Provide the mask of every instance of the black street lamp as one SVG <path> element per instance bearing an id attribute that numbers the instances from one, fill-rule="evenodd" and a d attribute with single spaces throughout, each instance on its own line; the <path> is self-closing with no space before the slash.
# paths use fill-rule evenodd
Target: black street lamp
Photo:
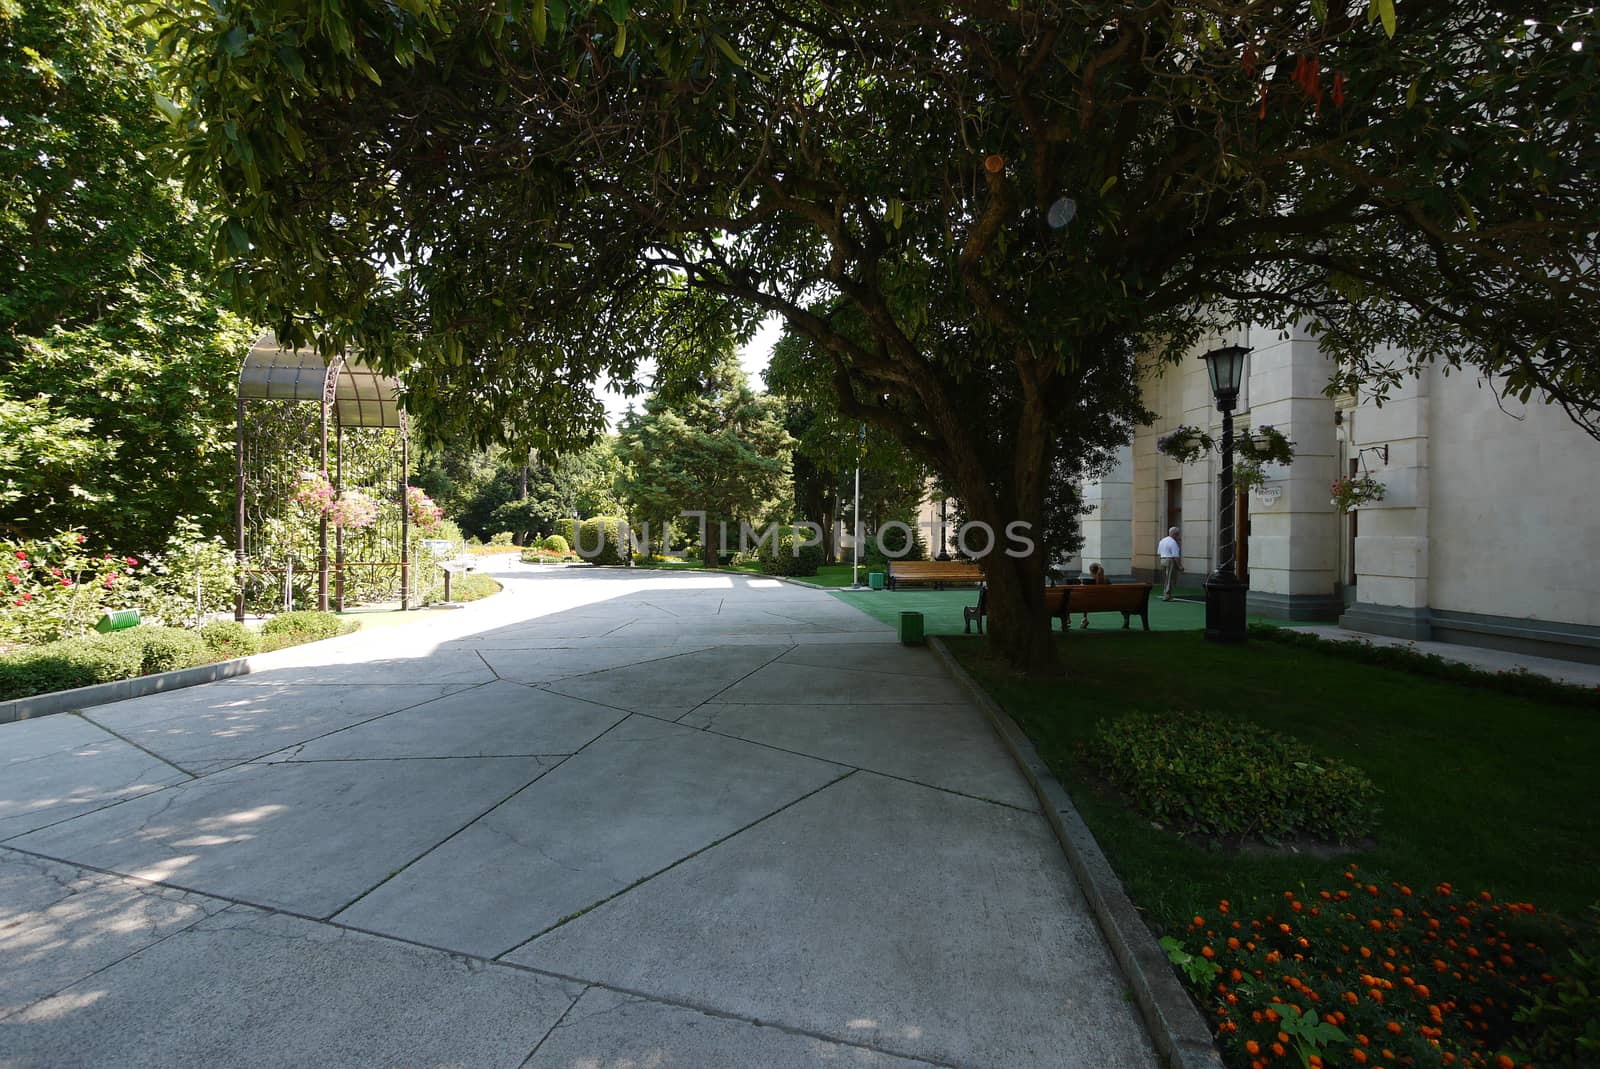
<path id="1" fill-rule="evenodd" d="M 1218 410 L 1223 414 L 1223 431 L 1221 445 L 1221 473 L 1219 479 L 1219 535 L 1217 570 L 1204 584 L 1206 600 L 1205 636 L 1208 641 L 1239 643 L 1246 641 L 1246 590 L 1235 573 L 1236 531 L 1233 471 L 1233 429 L 1232 414 L 1237 402 L 1246 357 L 1251 350 L 1243 345 L 1225 345 L 1203 355 Z"/>
<path id="2" fill-rule="evenodd" d="M 940 548 L 936 559 L 940 561 L 950 561 L 951 557 L 947 549 L 946 537 L 947 525 L 947 510 L 948 498 L 942 498 L 940 502 Z"/>

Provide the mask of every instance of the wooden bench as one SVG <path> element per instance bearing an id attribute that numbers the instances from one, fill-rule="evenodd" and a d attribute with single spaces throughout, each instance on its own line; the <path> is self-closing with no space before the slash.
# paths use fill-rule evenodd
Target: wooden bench
<path id="1" fill-rule="evenodd" d="M 932 584 L 937 589 L 942 589 L 945 584 L 967 584 L 982 583 L 983 575 L 981 567 L 975 564 L 955 561 L 889 561 L 887 568 L 888 572 L 886 586 L 892 591 L 901 585 Z"/>
<path id="2" fill-rule="evenodd" d="M 1139 614 L 1145 631 L 1149 631 L 1148 604 L 1152 583 L 1119 583 L 1115 584 L 1090 584 L 1047 587 L 1044 592 L 1048 614 L 1061 621 L 1063 631 L 1070 631 L 1070 617 L 1075 614 L 1114 611 L 1123 613 L 1124 629 L 1130 628 L 1132 615 Z M 964 608 L 965 631 L 970 634 L 972 622 L 977 621 L 979 634 L 983 633 L 983 620 L 987 613 L 987 586 L 980 590 L 978 605 Z"/>
<path id="3" fill-rule="evenodd" d="M 1044 594 L 1046 610 L 1050 616 L 1061 620 L 1063 630 L 1068 629 L 1068 619 L 1066 609 L 1068 598 L 1067 591 L 1075 588 L 1064 586 L 1045 587 Z M 987 600 L 988 590 L 986 585 L 980 589 L 978 605 L 963 607 L 965 632 L 970 633 L 973 622 L 977 622 L 979 634 L 984 633 L 984 618 L 987 614 Z"/>

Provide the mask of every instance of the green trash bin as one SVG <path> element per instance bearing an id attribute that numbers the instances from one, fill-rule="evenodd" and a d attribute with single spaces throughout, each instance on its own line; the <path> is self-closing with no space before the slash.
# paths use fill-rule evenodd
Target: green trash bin
<path id="1" fill-rule="evenodd" d="M 883 590 L 885 585 L 885 573 L 878 571 L 869 572 L 868 581 L 869 588 L 873 590 Z"/>
<path id="2" fill-rule="evenodd" d="M 924 643 L 924 618 L 923 613 L 915 611 L 902 611 L 899 615 L 899 636 L 902 643 L 908 645 L 920 645 Z"/>
<path id="3" fill-rule="evenodd" d="M 140 625 L 142 617 L 138 609 L 123 609 L 121 610 L 109 610 L 104 613 L 94 626 L 96 631 L 104 634 L 122 630 Z"/>

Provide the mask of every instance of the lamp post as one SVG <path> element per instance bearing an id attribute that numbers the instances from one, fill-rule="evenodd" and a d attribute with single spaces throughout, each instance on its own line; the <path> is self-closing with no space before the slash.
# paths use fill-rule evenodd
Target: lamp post
<path id="1" fill-rule="evenodd" d="M 865 424 L 861 423 L 858 437 L 858 457 L 855 474 L 853 522 L 854 530 L 852 541 L 853 564 L 852 573 L 852 589 L 861 589 L 859 572 L 860 568 L 861 521 L 860 510 L 860 485 L 861 455 L 864 448 Z"/>
<path id="2" fill-rule="evenodd" d="M 1246 357 L 1251 350 L 1245 346 L 1234 344 L 1216 348 L 1203 356 L 1218 410 L 1223 414 L 1219 487 L 1219 534 L 1216 572 L 1205 582 L 1205 636 L 1208 641 L 1240 644 L 1246 640 L 1245 588 L 1235 573 L 1236 529 L 1233 472 L 1233 430 L 1232 413 L 1236 405 Z"/>
<path id="3" fill-rule="evenodd" d="M 947 549 L 947 510 L 948 498 L 942 498 L 940 502 L 940 549 L 936 559 L 940 561 L 949 561 L 951 557 Z"/>

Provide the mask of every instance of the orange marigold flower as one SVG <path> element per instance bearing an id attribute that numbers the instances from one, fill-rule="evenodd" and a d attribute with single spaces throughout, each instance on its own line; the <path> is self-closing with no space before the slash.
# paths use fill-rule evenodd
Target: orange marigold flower
<path id="1" fill-rule="evenodd" d="M 1402 1034 L 1403 1028 L 1397 1021 L 1389 1021 L 1386 1026 L 1387 1030 L 1391 1033 L 1397 1035 Z"/>
<path id="2" fill-rule="evenodd" d="M 1368 1059 L 1367 1054 L 1362 1050 L 1358 1048 L 1351 1051 L 1351 1058 L 1359 1065 L 1365 1065 Z"/>
<path id="3" fill-rule="evenodd" d="M 1255 1040 L 1246 1041 L 1245 1048 L 1248 1054 L 1254 1055 L 1258 1054 L 1260 1050 L 1260 1044 Z"/>
<path id="4" fill-rule="evenodd" d="M 1204 921 L 1203 917 L 1197 915 L 1192 918 L 1192 927 L 1196 928 L 1200 928 L 1204 926 Z"/>
<path id="5" fill-rule="evenodd" d="M 1274 1055 L 1281 1058 L 1285 1055 L 1285 1047 L 1280 1043 L 1274 1042 L 1270 1048 Z"/>
<path id="6" fill-rule="evenodd" d="M 1206 945 L 1201 948 L 1201 955 L 1205 958 L 1210 959 L 1215 956 L 1215 951 L 1208 945 Z"/>
<path id="7" fill-rule="evenodd" d="M 1237 937 L 1229 937 L 1226 942 L 1227 947 L 1232 950 L 1237 950 L 1241 944 Z"/>

